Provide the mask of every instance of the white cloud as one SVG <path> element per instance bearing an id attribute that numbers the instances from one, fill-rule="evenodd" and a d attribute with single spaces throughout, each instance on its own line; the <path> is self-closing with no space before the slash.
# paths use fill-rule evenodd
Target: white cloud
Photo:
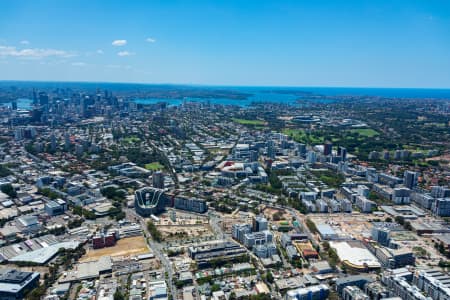
<path id="1" fill-rule="evenodd" d="M 113 64 L 109 64 L 104 67 L 112 69 L 117 69 L 130 70 L 134 68 L 130 65 L 123 65 Z"/>
<path id="2" fill-rule="evenodd" d="M 30 44 L 31 43 L 27 40 L 23 40 L 19 42 L 21 43 L 19 44 L 26 45 Z"/>
<path id="3" fill-rule="evenodd" d="M 104 51 L 100 49 L 99 48 L 96 52 L 96 53 L 101 55 L 104 54 Z"/>
<path id="4" fill-rule="evenodd" d="M 18 49 L 13 46 L 0 46 L 0 57 L 14 57 L 28 59 L 39 59 L 49 57 L 71 57 L 78 56 L 73 52 L 63 50 L 51 49 L 30 48 L 22 49 Z"/>
<path id="5" fill-rule="evenodd" d="M 82 62 L 74 62 L 70 64 L 73 66 L 82 67 L 88 65 L 86 63 Z"/>
<path id="6" fill-rule="evenodd" d="M 150 43 L 155 43 L 156 41 L 156 39 L 150 37 L 145 40 Z"/>
<path id="7" fill-rule="evenodd" d="M 117 55 L 122 57 L 126 56 L 130 56 L 135 54 L 136 53 L 125 51 L 121 51 L 117 53 Z"/>
<path id="8" fill-rule="evenodd" d="M 112 43 L 113 46 L 123 46 L 127 44 L 127 41 L 125 40 L 114 40 Z"/>

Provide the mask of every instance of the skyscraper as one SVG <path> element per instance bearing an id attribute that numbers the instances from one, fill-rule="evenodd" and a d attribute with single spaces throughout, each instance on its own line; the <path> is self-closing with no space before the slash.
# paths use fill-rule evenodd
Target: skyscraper
<path id="1" fill-rule="evenodd" d="M 55 135 L 52 132 L 50 139 L 51 141 L 50 146 L 52 151 L 55 151 L 57 147 L 57 144 Z"/>
<path id="2" fill-rule="evenodd" d="M 300 142 L 297 146 L 298 156 L 303 156 L 306 152 L 306 145 L 301 143 Z"/>
<path id="3" fill-rule="evenodd" d="M 328 143 L 330 142 L 324 144 L 324 149 L 323 154 L 327 156 L 332 154 L 332 143 Z"/>
<path id="4" fill-rule="evenodd" d="M 276 155 L 276 151 L 274 143 L 272 140 L 269 140 L 267 143 L 267 154 L 269 158 L 274 159 Z"/>
<path id="5" fill-rule="evenodd" d="M 340 156 L 342 160 L 342 161 L 346 161 L 347 153 L 347 149 L 344 147 L 340 147 L 342 146 L 338 147 L 338 156 Z"/>
<path id="6" fill-rule="evenodd" d="M 417 186 L 418 176 L 418 172 L 406 171 L 404 173 L 404 184 L 407 188 L 412 189 Z"/>
<path id="7" fill-rule="evenodd" d="M 48 105 L 49 99 L 48 95 L 44 92 L 40 92 L 39 95 L 39 104 L 43 106 L 46 105 Z"/>
<path id="8" fill-rule="evenodd" d="M 160 171 L 158 171 L 153 173 L 152 178 L 153 187 L 155 188 L 164 189 L 164 173 Z"/>

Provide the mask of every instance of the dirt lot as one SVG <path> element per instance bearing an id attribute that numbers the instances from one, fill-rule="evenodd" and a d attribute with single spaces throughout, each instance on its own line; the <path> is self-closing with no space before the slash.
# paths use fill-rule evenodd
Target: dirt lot
<path id="1" fill-rule="evenodd" d="M 280 216 L 280 220 L 285 220 L 290 221 L 292 218 L 288 212 L 284 210 L 266 207 L 263 212 L 264 215 L 268 220 L 272 220 L 273 222 L 273 216 L 274 214 L 278 214 Z"/>
<path id="2" fill-rule="evenodd" d="M 162 234 L 165 240 L 175 240 L 192 238 L 209 236 L 213 235 L 211 228 L 208 224 L 204 225 L 205 224 L 199 224 L 197 225 L 182 225 L 184 226 L 179 225 L 169 226 L 171 225 L 165 226 L 158 226 L 158 229 Z"/>
<path id="3" fill-rule="evenodd" d="M 309 215 L 308 217 L 313 220 L 315 224 L 329 224 L 338 235 L 342 237 L 355 238 L 360 239 L 371 236 L 371 230 L 372 226 L 369 221 L 373 217 L 370 215 L 361 214 L 357 213 L 350 214 L 317 214 Z"/>
<path id="4" fill-rule="evenodd" d="M 118 240 L 116 246 L 99 249 L 88 249 L 86 253 L 80 260 L 82 262 L 96 260 L 103 256 L 134 256 L 150 252 L 145 241 L 144 237 L 140 236 L 137 237 L 131 237 Z"/>

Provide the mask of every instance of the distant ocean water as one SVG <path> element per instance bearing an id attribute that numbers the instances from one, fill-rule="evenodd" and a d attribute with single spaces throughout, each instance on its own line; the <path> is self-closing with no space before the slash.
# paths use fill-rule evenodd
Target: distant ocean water
<path id="1" fill-rule="evenodd" d="M 32 108 L 32 103 L 34 102 L 30 99 L 24 98 L 20 98 L 16 100 L 18 109 L 29 110 Z M 3 102 L 5 103 L 1 103 L 0 106 L 3 106 L 12 107 L 12 102 Z"/>
<path id="2" fill-rule="evenodd" d="M 391 98 L 438 99 L 446 99 L 450 100 L 450 89 L 424 89 L 402 88 L 346 88 L 324 87 L 225 87 L 221 86 L 213 87 L 209 86 L 200 88 L 227 90 L 249 94 L 251 95 L 246 99 L 212 98 L 192 98 L 178 99 L 156 98 L 135 99 L 135 103 L 146 104 L 153 104 L 161 102 L 165 102 L 171 105 L 181 105 L 184 101 L 193 102 L 205 102 L 209 101 L 212 104 L 248 106 L 255 102 L 279 103 L 293 105 L 297 104 L 297 100 L 302 98 L 302 93 L 314 95 L 333 96 L 370 96 Z M 313 101 L 317 102 L 330 102 L 334 100 L 318 98 Z"/>
<path id="3" fill-rule="evenodd" d="M 429 98 L 450 100 L 450 89 L 408 88 L 376 88 L 328 87 L 287 87 L 253 86 L 249 87 L 241 86 L 213 86 L 191 85 L 151 84 L 115 83 L 89 82 L 40 82 L 0 81 L 0 88 L 4 87 L 15 86 L 26 88 L 49 89 L 64 89 L 69 88 L 75 91 L 84 90 L 95 92 L 99 89 L 105 89 L 112 92 L 121 93 L 125 95 L 129 92 L 141 92 L 152 91 L 164 95 L 165 91 L 181 91 L 181 93 L 188 90 L 195 94 L 195 90 L 211 92 L 218 91 L 232 91 L 230 98 L 223 97 L 219 98 L 163 98 L 156 98 L 134 99 L 135 102 L 145 104 L 154 104 L 160 102 L 165 102 L 171 105 L 181 105 L 183 101 L 198 102 L 209 102 L 213 104 L 248 106 L 255 102 L 265 102 L 295 105 L 298 99 L 302 99 L 306 95 L 323 95 L 324 97 L 314 97 L 314 102 L 332 102 L 325 96 L 375 96 L 389 98 L 407 98 L 424 99 Z M 28 99 L 17 99 L 18 108 L 25 109 L 30 109 L 32 105 L 32 100 Z M 244 99 L 236 99 L 235 94 L 244 94 L 249 96 Z M 1 105 L 11 106 L 11 103 L 1 103 Z"/>

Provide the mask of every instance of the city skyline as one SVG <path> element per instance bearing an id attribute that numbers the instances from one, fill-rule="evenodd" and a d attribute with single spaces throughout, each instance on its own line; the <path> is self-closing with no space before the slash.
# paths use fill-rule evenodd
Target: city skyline
<path id="1" fill-rule="evenodd" d="M 413 2 L 409 1 L 379 1 L 372 3 L 361 1 L 348 1 L 341 3 L 322 1 L 311 4 L 288 1 L 281 3 L 270 1 L 247 3 L 214 1 L 157 3 L 141 3 L 125 4 L 113 1 L 83 1 L 59 3 L 54 1 L 44 1 L 39 3 L 3 1 L 0 6 L 0 80 L 150 83 L 187 84 L 222 86 L 308 86 L 418 88 L 450 88 L 450 5 L 444 1 Z"/>

